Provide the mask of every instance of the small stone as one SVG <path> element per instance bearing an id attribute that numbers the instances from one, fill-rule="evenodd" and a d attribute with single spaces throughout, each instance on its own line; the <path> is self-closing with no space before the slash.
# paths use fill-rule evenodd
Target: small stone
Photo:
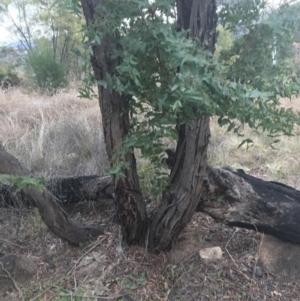
<path id="1" fill-rule="evenodd" d="M 226 272 L 225 276 L 232 281 L 236 281 L 237 279 L 237 277 L 235 273 L 230 269 L 229 268 Z"/>
<path id="2" fill-rule="evenodd" d="M 263 276 L 263 272 L 261 268 L 259 266 L 255 266 L 254 269 L 254 274 L 256 278 L 261 278 Z"/>
<path id="3" fill-rule="evenodd" d="M 220 247 L 212 247 L 210 248 L 205 248 L 200 250 L 199 252 L 200 258 L 204 259 L 205 260 L 217 260 L 222 258 L 222 251 Z"/>

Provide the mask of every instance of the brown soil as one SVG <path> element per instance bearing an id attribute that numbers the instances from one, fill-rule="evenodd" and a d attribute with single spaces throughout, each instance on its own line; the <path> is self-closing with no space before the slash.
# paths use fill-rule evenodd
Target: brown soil
<path id="1" fill-rule="evenodd" d="M 142 247 L 128 247 L 121 244 L 118 226 L 112 223 L 110 231 L 89 245 L 78 248 L 70 246 L 53 235 L 41 222 L 37 212 L 18 211 L 2 208 L 0 214 L 0 256 L 15 254 L 27 256 L 35 260 L 38 265 L 37 273 L 28 283 L 20 285 L 16 283 L 10 290 L 2 292 L 1 301 L 27 300 L 60 301 L 74 300 L 78 301 L 85 300 L 175 300 L 247 300 L 251 301 L 274 300 L 300 300 L 300 287 L 296 284 L 283 281 L 278 276 L 266 273 L 258 261 L 257 256 L 261 240 L 261 234 L 242 229 L 231 228 L 215 223 L 211 218 L 197 212 L 169 253 L 150 254 Z M 112 222 L 114 214 L 114 206 L 108 206 L 105 210 L 96 204 L 82 204 L 67 210 L 79 219 Z M 221 246 L 224 255 L 221 260 L 208 262 L 200 259 L 199 250 L 204 247 Z"/>

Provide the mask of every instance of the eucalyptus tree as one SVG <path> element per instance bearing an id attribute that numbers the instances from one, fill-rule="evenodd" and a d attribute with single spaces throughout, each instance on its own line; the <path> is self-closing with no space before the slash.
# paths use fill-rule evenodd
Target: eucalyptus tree
<path id="1" fill-rule="evenodd" d="M 224 26 L 230 30 L 244 23 L 245 33 L 234 39 L 232 46 L 218 56 L 213 56 L 216 42 L 217 10 L 215 0 L 161 0 L 150 1 L 144 0 L 71 0 L 67 2 L 79 17 L 83 10 L 86 21 L 86 42 L 91 48 L 91 62 L 98 89 L 98 96 L 107 151 L 111 166 L 110 172 L 115 186 L 114 194 L 118 219 L 120 223 L 124 241 L 130 244 L 144 245 L 154 250 L 168 249 L 182 230 L 189 222 L 199 202 L 210 201 L 210 194 L 201 199 L 201 193 L 215 189 L 204 189 L 204 177 L 207 170 L 207 149 L 210 135 L 209 118 L 216 115 L 220 126 L 225 126 L 239 134 L 240 122 L 247 123 L 255 132 L 268 131 L 273 138 L 280 134 L 293 135 L 294 126 L 299 124 L 299 114 L 280 106 L 280 97 L 291 97 L 299 92 L 300 88 L 297 76 L 291 73 L 284 64 L 273 64 L 270 56 L 273 38 L 278 28 L 258 21 L 267 4 L 262 0 L 257 0 L 251 9 L 237 8 L 229 11 L 225 6 L 220 13 Z M 33 198 L 48 226 L 59 236 L 75 244 L 79 244 L 102 233 L 101 227 L 81 226 L 71 220 L 54 201 L 54 197 L 47 192 L 38 195 L 30 188 L 27 194 Z M 134 150 L 139 148 L 141 155 L 149 159 L 156 172 L 154 189 L 161 192 L 161 200 L 155 209 L 148 213 L 140 186 Z M 30 176 L 30 171 L 21 168 L 19 163 L 0 148 L 0 173 Z M 165 138 L 174 139 L 177 145 L 169 172 L 163 160 Z M 219 188 L 218 183 L 209 183 L 209 177 L 205 181 L 206 185 Z M 251 143 L 251 137 L 245 137 L 242 143 Z M 235 57 L 229 61 L 226 58 L 226 52 Z M 87 97 L 91 87 L 87 87 L 84 91 Z M 222 183 L 222 172 L 216 178 Z M 220 184 L 221 194 L 226 187 Z M 226 203 L 226 210 L 230 213 L 230 206 Z M 279 34 L 275 42 L 281 43 Z M 268 53 L 260 55 L 259 50 Z M 264 31 L 263 40 L 259 35 Z M 239 191 L 234 191 L 234 195 L 239 195 Z"/>
<path id="2" fill-rule="evenodd" d="M 268 130 L 272 136 L 279 132 L 291 136 L 294 123 L 299 123 L 299 117 L 290 110 L 279 108 L 279 96 L 290 96 L 300 90 L 295 78 L 290 78 L 279 68 L 272 71 L 272 61 L 268 62 L 271 67 L 265 71 L 263 66 L 270 57 L 265 56 L 257 66 L 250 60 L 244 60 L 235 81 L 228 79 L 228 74 L 239 67 L 243 53 L 238 53 L 238 57 L 233 64 L 222 64 L 213 58 L 216 40 L 217 8 L 215 0 L 182 0 L 174 1 L 158 0 L 154 1 L 136 0 L 129 1 L 103 0 L 86 0 L 84 1 L 72 1 L 73 10 L 79 12 L 82 7 L 87 25 L 86 34 L 92 50 L 91 60 L 97 84 L 107 152 L 111 163 L 110 173 L 113 177 L 116 189 L 116 206 L 124 240 L 129 244 L 146 244 L 154 249 L 164 249 L 169 247 L 174 239 L 190 220 L 199 201 L 203 186 L 203 178 L 207 164 L 206 155 L 210 136 L 209 121 L 211 116 L 218 116 L 220 126 L 227 125 L 229 130 L 239 131 L 239 121 L 247 123 L 256 130 Z M 140 186 L 134 153 L 134 149 L 141 149 L 141 154 L 151 159 L 157 171 L 156 183 L 161 185 L 161 201 L 156 209 L 148 215 Z M 223 22 L 237 27 L 243 19 L 245 31 L 241 36 L 244 40 L 236 39 L 244 49 L 250 48 L 254 56 L 258 50 L 244 37 L 259 34 L 257 22 L 266 6 L 266 1 L 256 1 L 249 10 L 242 7 L 235 6 L 231 16 L 226 5 L 222 11 Z M 162 158 L 164 146 L 162 140 L 167 137 L 171 137 L 177 141 L 174 163 L 168 177 L 165 177 Z M 270 44 L 262 43 L 260 50 L 267 50 Z M 274 34 L 271 29 L 265 33 L 272 38 Z M 258 47 L 264 36 L 254 44 Z M 263 77 L 267 74 L 269 82 L 265 82 Z M 247 75 L 252 68 L 256 71 Z M 252 141 L 246 138 L 242 143 Z M 252 78 L 253 74 L 261 78 Z"/>
<path id="3" fill-rule="evenodd" d="M 0 26 L 4 27 L 12 36 L 10 40 L 17 40 L 22 47 L 29 52 L 36 48 L 46 48 L 52 52 L 53 58 L 67 67 L 68 72 L 75 76 L 77 79 L 81 78 L 82 72 L 82 63 L 79 56 L 76 55 L 74 51 L 78 48 L 81 49 L 81 42 L 83 38 L 82 30 L 83 20 L 79 18 L 71 12 L 63 9 L 63 5 L 60 1 L 50 0 L 0 0 Z"/>

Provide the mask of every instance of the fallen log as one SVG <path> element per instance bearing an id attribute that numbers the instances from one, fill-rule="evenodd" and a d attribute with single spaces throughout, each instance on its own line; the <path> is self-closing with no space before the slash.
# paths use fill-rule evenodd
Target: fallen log
<path id="1" fill-rule="evenodd" d="M 76 203 L 84 201 L 100 201 L 103 199 L 108 199 L 113 198 L 114 188 L 112 181 L 110 176 L 101 177 L 94 175 L 90 176 L 84 176 L 68 178 L 57 178 L 51 179 L 47 181 L 46 186 L 63 204 L 67 204 Z"/>
<path id="2" fill-rule="evenodd" d="M 46 181 L 45 186 L 55 197 L 62 206 L 87 201 L 100 201 L 104 199 L 113 199 L 114 188 L 110 176 L 101 177 L 94 175 L 89 176 L 84 176 L 65 178 L 52 178 Z M 31 206 L 30 200 L 26 196 L 23 191 L 16 193 L 15 188 L 8 185 L 4 184 L 0 186 L 0 206 L 25 207 Z"/>
<path id="3" fill-rule="evenodd" d="M 235 170 L 231 168 L 217 168 L 207 167 L 206 174 L 204 180 L 204 192 L 199 200 L 197 211 L 205 212 L 211 216 L 218 222 L 226 224 L 230 226 L 250 229 L 274 236 L 280 239 L 300 244 L 300 191 L 281 183 L 263 180 L 250 175 L 241 170 Z M 88 176 L 52 179 L 47 182 L 46 186 L 57 199 L 63 204 L 67 204 L 76 203 L 82 201 L 100 201 L 104 199 L 113 199 L 114 188 L 110 177 Z M 2 193 L 2 199 L 6 195 Z"/>
<path id="4" fill-rule="evenodd" d="M 295 243 L 300 243 L 300 191 L 281 183 L 270 181 L 265 181 L 247 174 L 242 170 L 235 170 L 231 168 L 224 168 L 220 169 L 208 167 L 204 182 L 205 188 L 205 193 L 201 196 L 199 204 L 197 209 L 210 215 L 217 221 L 231 226 L 245 228 L 268 234 L 283 240 Z"/>
<path id="5" fill-rule="evenodd" d="M 39 190 L 32 188 L 27 188 L 22 190 L 23 194 L 30 203 L 37 207 L 42 219 L 51 231 L 59 237 L 72 244 L 79 245 L 97 237 L 98 236 L 103 233 L 104 228 L 102 226 L 83 223 L 70 219 L 66 213 L 62 209 L 54 195 L 45 187 L 41 193 Z M 2 145 L 0 143 L 0 174 L 4 174 L 25 177 L 33 176 L 31 172 L 27 168 L 20 164 L 16 158 L 7 153 Z"/>

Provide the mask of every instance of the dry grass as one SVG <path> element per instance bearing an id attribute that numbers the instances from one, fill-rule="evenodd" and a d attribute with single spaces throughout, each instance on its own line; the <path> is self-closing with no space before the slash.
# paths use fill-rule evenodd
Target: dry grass
<path id="1" fill-rule="evenodd" d="M 36 174 L 46 176 L 69 176 L 95 174 L 102 175 L 108 166 L 103 138 L 100 112 L 97 100 L 78 99 L 76 89 L 50 97 L 34 94 L 27 94 L 20 89 L 13 89 L 6 93 L 0 90 L 0 140 L 9 152 L 18 158 Z M 258 135 L 245 126 L 243 139 L 232 133 L 227 133 L 225 128 L 220 128 L 213 118 L 211 124 L 212 137 L 209 152 L 209 163 L 214 166 L 231 166 L 237 168 L 242 168 L 247 172 L 268 179 L 282 181 L 299 189 L 300 183 L 297 176 L 300 172 L 300 161 L 297 156 L 300 148 L 300 140 L 298 136 L 290 137 L 281 137 L 281 141 L 275 145 L 276 149 L 270 147 L 272 140 L 266 133 Z M 253 138 L 254 145 L 248 149 L 244 147 L 238 149 L 237 147 L 244 138 Z M 283 106 L 291 106 L 300 111 L 300 99 L 295 99 L 291 102 L 287 100 L 282 100 Z"/>
<path id="2" fill-rule="evenodd" d="M 96 100 L 78 99 L 76 90 L 66 93 L 62 93 L 51 97 L 43 96 L 36 94 L 25 94 L 21 89 L 13 89 L 6 93 L 0 90 L 0 141 L 10 153 L 15 156 L 34 172 L 38 175 L 49 176 L 70 176 L 95 174 L 102 175 L 107 166 L 107 160 L 101 127 L 101 119 L 99 107 Z"/>
<path id="3" fill-rule="evenodd" d="M 226 128 L 220 128 L 217 123 L 217 119 L 212 119 L 211 124 L 211 128 L 212 136 L 209 148 L 209 164 L 220 167 L 225 166 L 230 166 L 236 168 L 242 168 L 248 173 L 268 180 L 281 181 L 300 190 L 300 181 L 299 177 L 300 171 L 300 161 L 298 155 L 298 151 L 300 147 L 299 129 L 295 129 L 295 136 L 290 137 L 280 136 L 280 142 L 273 145 L 273 149 L 271 146 L 273 139 L 269 137 L 267 133 L 257 134 L 247 127 L 242 131 L 243 137 L 239 137 L 231 132 L 227 132 Z M 300 110 L 300 99 L 295 99 L 291 102 L 284 99 L 281 103 L 286 107 L 292 107 L 296 110 Z M 254 142 L 252 146 L 248 148 L 245 145 L 240 148 L 237 148 L 243 139 L 251 138 Z"/>

